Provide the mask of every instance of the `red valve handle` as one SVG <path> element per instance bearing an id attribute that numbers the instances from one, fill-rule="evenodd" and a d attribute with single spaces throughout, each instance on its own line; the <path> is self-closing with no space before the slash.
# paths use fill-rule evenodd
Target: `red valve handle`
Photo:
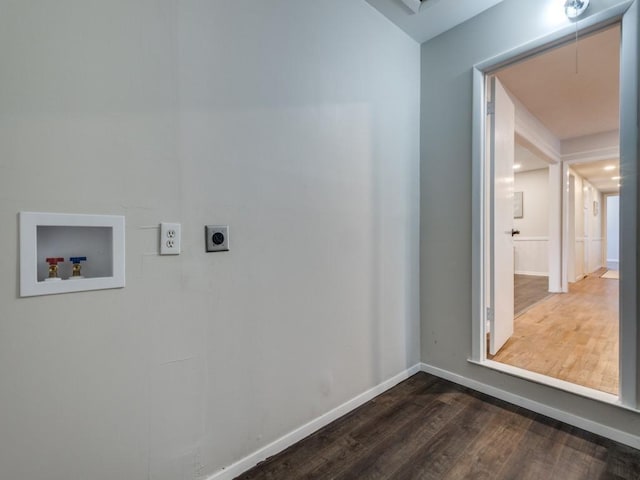
<path id="1" fill-rule="evenodd" d="M 46 258 L 46 262 L 50 265 L 56 265 L 60 262 L 64 262 L 64 258 L 60 257 L 52 257 L 50 258 Z"/>

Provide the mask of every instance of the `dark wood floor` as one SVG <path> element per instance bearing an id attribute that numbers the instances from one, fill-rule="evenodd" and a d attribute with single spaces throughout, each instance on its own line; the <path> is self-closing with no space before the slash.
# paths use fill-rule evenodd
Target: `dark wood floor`
<path id="1" fill-rule="evenodd" d="M 548 290 L 548 277 L 540 276 L 514 274 L 514 316 L 518 316 L 526 311 L 532 306 L 551 295 Z"/>
<path id="2" fill-rule="evenodd" d="M 237 478 L 245 480 L 262 479 L 470 479 L 567 480 L 602 479 L 615 480 L 640 478 L 640 451 L 622 445 L 467 389 L 425 373 L 419 373 Z"/>

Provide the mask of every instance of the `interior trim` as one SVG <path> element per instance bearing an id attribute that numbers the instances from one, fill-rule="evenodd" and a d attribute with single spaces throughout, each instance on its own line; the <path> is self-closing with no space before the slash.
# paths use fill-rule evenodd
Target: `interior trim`
<path id="1" fill-rule="evenodd" d="M 422 371 L 445 379 L 466 387 L 540 414 L 610 439 L 640 450 L 640 437 L 602 424 L 588 419 L 515 394 L 498 388 L 422 362 L 421 367 Z M 637 412 L 637 411 L 616 403 L 616 406 Z M 486 367 L 483 363 L 468 360 L 472 363 Z"/>
<path id="2" fill-rule="evenodd" d="M 528 370 L 492 360 L 488 359 L 482 362 L 471 361 L 471 363 L 485 367 L 540 384 L 549 386 L 580 396 L 616 406 L 621 406 L 618 396 L 570 382 Z"/>
<path id="3" fill-rule="evenodd" d="M 638 51 L 640 0 L 627 0 L 603 10 L 580 21 L 580 31 L 583 36 L 618 22 L 622 21 L 621 72 L 620 86 L 621 102 L 620 158 L 622 177 L 628 180 L 623 183 L 624 199 L 621 203 L 620 218 L 624 225 L 621 234 L 621 256 L 631 261 L 621 262 L 620 309 L 620 405 L 632 411 L 638 412 L 640 376 L 640 356 L 638 352 L 638 312 L 640 308 L 637 297 L 640 264 L 637 260 L 638 221 L 637 217 L 638 197 L 638 109 Z M 486 245 L 484 237 L 485 221 L 485 175 L 484 158 L 486 146 L 485 131 L 486 102 L 484 86 L 485 75 L 496 71 L 504 66 L 540 53 L 566 42 L 575 36 L 575 26 L 567 26 L 473 65 L 472 152 L 472 324 L 471 362 L 483 364 L 486 358 L 486 302 L 484 257 Z M 551 291 L 562 291 L 560 283 L 553 281 Z M 559 167 L 554 174 L 552 164 L 549 171 L 560 178 L 561 173 Z M 555 279 L 556 274 L 550 270 L 550 279 Z"/>
<path id="4" fill-rule="evenodd" d="M 403 371 L 292 431 L 230 465 L 207 477 L 206 480 L 230 480 L 245 472 L 269 457 L 278 454 L 290 446 L 314 433 L 321 428 L 349 413 L 363 404 L 381 394 L 420 371 L 425 372 L 529 410 L 610 439 L 640 450 L 640 437 L 599 423 L 489 385 L 422 362 Z M 507 373 L 514 374 L 505 370 L 521 370 L 514 367 L 510 369 L 496 367 L 505 365 L 489 361 L 490 365 L 469 360 L 472 363 L 477 364 Z M 615 396 L 593 390 L 600 395 L 600 401 L 626 408 L 618 403 Z M 557 380 L 558 382 L 570 385 L 576 390 L 592 390 Z M 550 377 L 539 376 L 549 380 Z"/>
<path id="5" fill-rule="evenodd" d="M 230 480 L 252 468 L 262 461 L 284 450 L 292 445 L 314 433 L 318 430 L 348 413 L 377 396 L 381 394 L 420 371 L 420 364 L 418 363 L 362 393 L 288 433 L 230 465 L 207 477 L 206 480 Z"/>

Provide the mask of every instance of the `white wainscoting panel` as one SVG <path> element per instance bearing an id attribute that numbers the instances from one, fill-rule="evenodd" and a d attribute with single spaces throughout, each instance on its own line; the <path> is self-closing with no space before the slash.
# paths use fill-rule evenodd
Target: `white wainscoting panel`
<path id="1" fill-rule="evenodd" d="M 548 276 L 548 249 L 549 237 L 514 237 L 515 265 L 515 273 L 518 274 Z"/>
<path id="2" fill-rule="evenodd" d="M 603 257 L 602 252 L 603 242 L 603 238 L 592 238 L 590 242 L 589 255 L 589 272 L 592 272 L 602 267 L 603 265 Z"/>

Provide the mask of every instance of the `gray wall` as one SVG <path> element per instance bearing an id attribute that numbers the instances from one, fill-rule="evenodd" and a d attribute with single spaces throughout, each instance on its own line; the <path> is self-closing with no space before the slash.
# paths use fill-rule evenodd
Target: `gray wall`
<path id="1" fill-rule="evenodd" d="M 637 433 L 640 429 L 640 415 L 521 380 L 467 362 L 471 352 L 471 256 L 472 114 L 472 69 L 473 65 L 547 34 L 557 28 L 549 18 L 547 9 L 553 0 L 507 0 L 477 17 L 422 45 L 421 152 L 421 345 L 423 362 L 464 377 L 490 385 L 623 431 Z M 590 15 L 619 2 L 610 0 L 593 0 L 590 9 Z"/>
<path id="2" fill-rule="evenodd" d="M 0 478 L 14 480 L 191 479 L 215 472 L 419 361 L 418 238 L 419 206 L 419 46 L 361 0 L 271 0 L 267 2 L 188 0 L 0 1 L 0 217 L 5 233 L 0 265 Z M 126 289 L 19 299 L 17 214 L 20 210 L 126 215 Z M 158 257 L 158 222 L 182 222 L 183 255 Z M 204 254 L 204 224 L 230 224 L 231 252 L 223 254 Z"/>

